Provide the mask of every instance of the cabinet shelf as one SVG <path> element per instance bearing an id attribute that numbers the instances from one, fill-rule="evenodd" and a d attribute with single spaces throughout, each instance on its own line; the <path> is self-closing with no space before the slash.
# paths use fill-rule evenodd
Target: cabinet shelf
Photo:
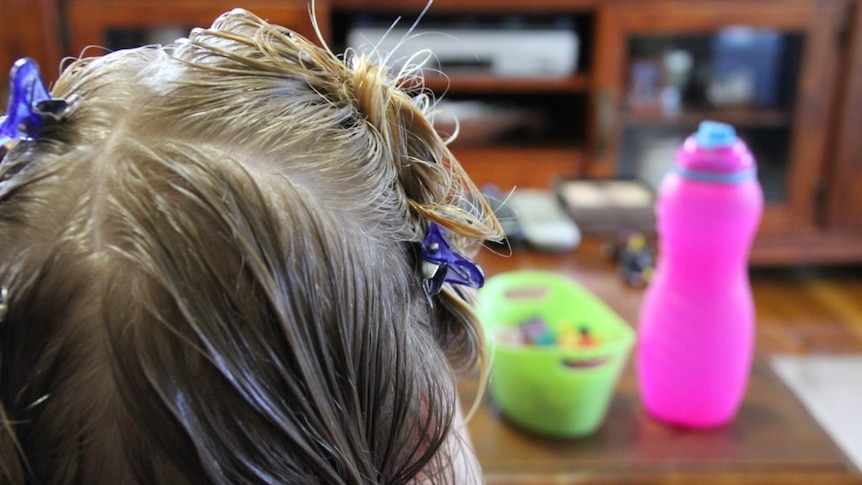
<path id="1" fill-rule="evenodd" d="M 793 122 L 792 114 L 789 110 L 771 109 L 755 109 L 740 108 L 736 109 L 687 109 L 677 114 L 670 115 L 654 112 L 636 112 L 630 111 L 624 114 L 622 121 L 627 128 L 655 127 L 676 128 L 689 128 L 695 126 L 701 121 L 707 119 L 731 124 L 738 127 L 775 128 L 781 128 L 789 126 Z"/>
<path id="2" fill-rule="evenodd" d="M 589 84 L 588 76 L 584 74 L 578 74 L 571 76 L 559 78 L 531 78 L 527 77 L 519 78 L 477 74 L 456 74 L 446 76 L 430 74 L 425 77 L 425 86 L 437 92 L 478 93 L 486 94 L 519 92 L 532 93 L 579 93 L 587 91 Z"/>
<path id="3" fill-rule="evenodd" d="M 453 153 L 477 185 L 492 183 L 505 191 L 518 187 L 549 188 L 557 178 L 575 176 L 583 172 L 585 155 L 582 147 L 578 146 L 462 146 L 452 146 Z"/>

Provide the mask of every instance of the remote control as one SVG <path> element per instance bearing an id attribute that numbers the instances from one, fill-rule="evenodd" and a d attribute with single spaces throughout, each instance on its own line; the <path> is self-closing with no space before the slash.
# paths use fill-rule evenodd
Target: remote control
<path id="1" fill-rule="evenodd" d="M 574 249 L 580 244 L 581 236 L 579 229 L 576 224 L 565 211 L 554 192 L 534 189 L 517 189 L 509 197 L 508 204 L 516 212 L 523 236 L 529 245 L 537 249 L 548 251 L 566 251 Z"/>

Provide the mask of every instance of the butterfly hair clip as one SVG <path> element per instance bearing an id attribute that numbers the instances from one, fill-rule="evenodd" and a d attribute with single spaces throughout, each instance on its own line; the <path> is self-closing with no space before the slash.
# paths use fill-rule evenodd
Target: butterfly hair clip
<path id="1" fill-rule="evenodd" d="M 438 294 L 445 283 L 458 284 L 474 288 L 481 288 L 484 283 L 484 275 L 480 267 L 474 262 L 460 254 L 451 250 L 449 243 L 445 240 L 446 230 L 435 223 L 431 222 L 428 232 L 421 245 L 421 252 L 424 261 L 422 267 L 425 290 L 430 295 Z"/>
<path id="2" fill-rule="evenodd" d="M 0 148 L 15 140 L 31 140 L 39 137 L 46 119 L 62 120 L 73 104 L 65 100 L 51 97 L 45 83 L 42 78 L 37 63 L 31 58 L 22 58 L 15 63 L 10 73 L 10 92 L 7 115 L 0 119 Z"/>

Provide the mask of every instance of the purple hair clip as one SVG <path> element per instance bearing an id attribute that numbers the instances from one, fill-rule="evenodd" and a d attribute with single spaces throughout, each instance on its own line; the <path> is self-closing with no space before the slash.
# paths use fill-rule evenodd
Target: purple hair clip
<path id="1" fill-rule="evenodd" d="M 474 288 L 481 288 L 484 283 L 484 276 L 480 267 L 475 263 L 462 255 L 452 251 L 445 238 L 446 230 L 435 223 L 431 222 L 426 236 L 421 245 L 421 252 L 424 260 L 423 271 L 425 289 L 429 295 L 434 295 L 440 292 L 444 283 L 448 283 L 464 285 Z"/>
<path id="2" fill-rule="evenodd" d="M 37 64 L 33 59 L 23 58 L 16 61 L 10 73 L 10 94 L 7 114 L 0 119 L 0 147 L 4 146 L 15 140 L 31 140 L 38 137 L 47 118 L 58 120 L 62 119 L 71 105 L 66 100 L 51 98 L 47 88 L 42 78 Z"/>

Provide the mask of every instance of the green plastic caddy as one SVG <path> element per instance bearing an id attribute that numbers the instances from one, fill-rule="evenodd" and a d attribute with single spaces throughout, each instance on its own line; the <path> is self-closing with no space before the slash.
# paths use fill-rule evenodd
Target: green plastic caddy
<path id="1" fill-rule="evenodd" d="M 617 314 L 590 292 L 567 277 L 544 271 L 514 271 L 491 277 L 481 291 L 477 309 L 485 330 L 490 360 L 490 394 L 507 419 L 519 426 L 539 434 L 562 437 L 579 437 L 594 433 L 603 422 L 620 375 L 635 341 L 635 332 Z M 511 336 L 529 325 L 535 326 L 537 321 L 551 337 L 537 342 L 518 341 Z M 576 329 L 580 340 L 562 337 Z"/>

